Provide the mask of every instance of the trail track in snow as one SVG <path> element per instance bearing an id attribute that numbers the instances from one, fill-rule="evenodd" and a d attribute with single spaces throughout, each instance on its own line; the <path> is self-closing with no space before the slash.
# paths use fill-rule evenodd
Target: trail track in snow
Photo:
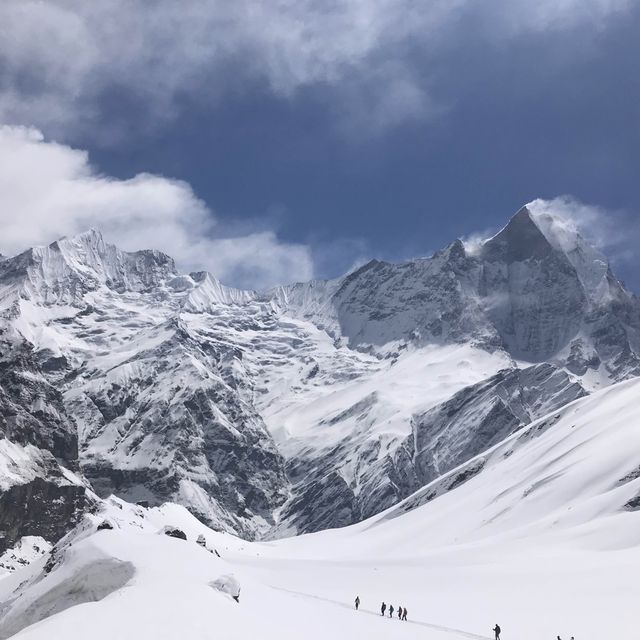
<path id="1" fill-rule="evenodd" d="M 296 596 L 311 599 L 327 602 L 333 605 L 348 609 L 353 610 L 355 615 L 363 613 L 381 618 L 389 618 L 389 615 L 382 616 L 379 611 L 361 608 L 356 612 L 353 606 L 337 600 L 333 599 L 270 585 L 273 589 Z M 476 634 L 453 628 L 433 624 L 417 620 L 408 620 L 404 622 L 414 625 L 417 625 L 439 631 L 456 635 L 457 637 L 468 638 L 475 640 L 492 640 L 490 637 Z M 397 616 L 392 619 L 397 620 Z"/>

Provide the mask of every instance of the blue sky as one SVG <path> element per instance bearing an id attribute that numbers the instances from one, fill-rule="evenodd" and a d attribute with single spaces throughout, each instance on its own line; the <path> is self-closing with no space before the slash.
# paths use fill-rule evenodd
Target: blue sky
<path id="1" fill-rule="evenodd" d="M 631 1 L 577 0 L 526 2 L 518 0 L 456 1 L 335 0 L 287 2 L 189 2 L 177 9 L 168 2 L 132 7 L 123 0 L 109 3 L 51 2 L 49 9 L 11 0 L 0 9 L 0 19 L 12 34 L 0 44 L 0 121 L 42 132 L 28 152 L 44 157 L 44 146 L 55 143 L 70 168 L 55 179 L 86 191 L 97 181 L 107 195 L 95 203 L 100 216 L 88 215 L 77 194 L 56 213 L 34 219 L 39 233 L 21 230 L 4 251 L 81 228 L 87 221 L 127 244 L 154 240 L 191 269 L 200 261 L 226 281 L 243 286 L 266 286 L 291 279 L 336 276 L 369 257 L 397 260 L 430 253 L 459 236 L 494 231 L 526 201 L 569 195 L 576 224 L 603 246 L 623 279 L 640 291 L 636 251 L 640 205 L 640 3 Z M 151 190 L 174 188 L 157 220 L 146 210 L 163 198 Z M 189 252 L 188 243 L 198 237 L 199 251 Z M 131 227 L 118 208 L 140 222 Z M 165 232 L 146 233 L 143 228 L 164 226 Z M 13 211 L 28 206 L 15 196 Z M 38 189 L 37 175 L 28 188 Z M 159 179 L 144 182 L 149 173 Z"/>

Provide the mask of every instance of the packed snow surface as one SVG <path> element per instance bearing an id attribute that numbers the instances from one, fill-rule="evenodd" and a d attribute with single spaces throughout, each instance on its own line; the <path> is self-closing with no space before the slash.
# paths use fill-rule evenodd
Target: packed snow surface
<path id="1" fill-rule="evenodd" d="M 442 640 L 489 637 L 496 622 L 503 628 L 502 639 L 534 640 L 556 638 L 632 640 L 637 637 L 638 568 L 640 563 L 640 379 L 618 384 L 577 401 L 538 420 L 379 515 L 349 527 L 272 542 L 252 543 L 208 529 L 181 507 L 171 504 L 148 510 L 112 498 L 56 546 L 49 560 L 43 558 L 0 581 L 0 638 L 15 632 L 20 640 L 141 639 L 309 639 L 396 638 Z M 380 602 L 408 609 L 408 623 L 380 616 Z M 231 583 L 242 588 L 239 603 L 215 585 Z M 170 537 L 161 532 L 168 524 L 186 533 L 187 541 Z M 104 519 L 113 529 L 95 531 Z M 352 605 L 357 594 L 362 604 L 357 613 Z M 446 482 L 454 487 L 442 492 Z"/>

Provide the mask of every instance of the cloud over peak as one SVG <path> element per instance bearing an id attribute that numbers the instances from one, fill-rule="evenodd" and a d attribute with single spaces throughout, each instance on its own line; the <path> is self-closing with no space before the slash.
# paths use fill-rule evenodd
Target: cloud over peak
<path id="1" fill-rule="evenodd" d="M 270 229 L 246 230 L 240 234 L 223 234 L 213 213 L 185 182 L 143 172 L 125 181 L 100 174 L 91 166 L 87 152 L 45 140 L 41 132 L 33 128 L 0 126 L 0 191 L 2 195 L 0 252 L 10 255 L 35 245 L 48 243 L 64 235 L 74 235 L 92 227 L 100 229 L 108 240 L 127 250 L 150 248 L 163 250 L 176 259 L 178 266 L 186 270 L 208 269 L 225 283 L 247 288 L 264 288 L 298 279 L 307 280 L 313 276 L 313 265 L 310 250 L 305 245 L 285 243 Z"/>

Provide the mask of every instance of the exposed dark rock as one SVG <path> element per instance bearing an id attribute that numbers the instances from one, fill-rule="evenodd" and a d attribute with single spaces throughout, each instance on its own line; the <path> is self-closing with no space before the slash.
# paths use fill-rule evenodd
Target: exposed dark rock
<path id="1" fill-rule="evenodd" d="M 181 539 L 183 540 L 187 540 L 186 533 L 181 530 L 177 528 L 173 527 L 165 527 L 164 534 L 170 537 Z"/>
<path id="2" fill-rule="evenodd" d="M 317 531 L 327 528 L 334 528 L 348 525 L 360 519 L 357 501 L 352 490 L 341 476 L 337 473 L 333 472 L 324 477 L 303 484 L 298 487 L 294 498 L 285 505 L 281 514 L 282 527 L 278 530 L 285 534 L 287 522 L 298 523 L 304 523 L 304 532 L 311 532 Z"/>
<path id="3" fill-rule="evenodd" d="M 618 480 L 618 484 L 625 484 L 634 480 L 640 477 L 640 464 L 638 467 Z"/>
<path id="4" fill-rule="evenodd" d="M 633 511 L 640 510 L 640 494 L 639 494 L 627 502 L 624 506 L 625 509 Z"/>
<path id="5" fill-rule="evenodd" d="M 55 542 L 77 524 L 91 504 L 83 487 L 74 485 L 60 485 L 42 478 L 36 478 L 28 483 L 11 487 L 0 495 L 0 553 L 13 546 L 23 536 L 31 535 L 40 536 L 51 542 Z"/>
<path id="6" fill-rule="evenodd" d="M 412 439 L 415 443 L 414 461 L 418 485 L 416 489 L 492 446 L 535 419 L 553 411 L 578 398 L 585 396 L 586 392 L 580 384 L 572 381 L 565 372 L 550 364 L 542 364 L 523 369 L 505 370 L 478 384 L 467 388 L 456 394 L 448 401 L 414 418 Z"/>
<path id="7" fill-rule="evenodd" d="M 75 485 L 64 477 L 60 464 L 72 470 L 78 470 L 78 444 L 76 424 L 68 414 L 60 391 L 47 380 L 34 353 L 20 336 L 10 332 L 0 338 L 0 441 L 24 447 L 31 447 L 29 455 L 33 457 L 34 469 L 17 469 L 17 474 L 25 477 L 14 480 L 14 484 L 0 493 L 0 553 L 25 535 L 38 535 L 54 543 L 78 522 L 84 510 L 90 506 L 84 487 Z"/>
<path id="8" fill-rule="evenodd" d="M 18 444 L 25 445 L 30 444 L 50 452 L 67 467 L 71 469 L 78 469 L 78 444 L 76 424 L 68 414 L 60 391 L 46 379 L 29 345 L 19 335 L 12 338 L 0 339 L 0 435 Z"/>

